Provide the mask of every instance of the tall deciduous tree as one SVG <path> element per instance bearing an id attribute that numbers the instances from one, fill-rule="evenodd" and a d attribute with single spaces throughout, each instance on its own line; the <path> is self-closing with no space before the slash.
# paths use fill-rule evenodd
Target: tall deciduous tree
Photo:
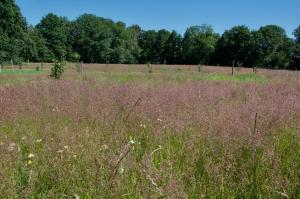
<path id="1" fill-rule="evenodd" d="M 294 47 L 292 39 L 288 38 L 286 34 L 284 29 L 278 26 L 274 25 L 268 25 L 260 28 L 255 34 L 255 38 L 256 46 L 255 51 L 257 54 L 257 65 L 264 67 L 273 68 L 282 68 L 286 69 L 290 66 L 294 50 Z"/>
<path id="2" fill-rule="evenodd" d="M 114 23 L 113 21 L 92 15 L 86 14 L 81 16 L 74 22 L 72 24 L 70 39 L 74 50 L 79 53 L 83 61 L 87 62 L 110 63 L 135 63 L 139 52 L 137 40 L 137 36 L 133 29 L 127 29 L 125 24 L 121 22 Z"/>
<path id="3" fill-rule="evenodd" d="M 215 49 L 215 45 L 218 39 L 218 34 L 214 33 L 212 26 L 206 25 L 205 24 L 201 26 L 193 26 L 187 29 L 184 36 L 182 44 L 183 46 L 183 55 L 184 63 L 189 64 L 200 64 L 198 63 L 207 64 L 210 60 L 211 56 L 213 53 Z"/>
<path id="4" fill-rule="evenodd" d="M 167 64 L 177 64 L 182 63 L 181 55 L 182 53 L 182 39 L 181 35 L 176 32 L 177 31 L 172 31 L 172 32 L 169 37 L 166 44 L 165 48 L 166 60 Z"/>
<path id="5" fill-rule="evenodd" d="M 145 63 L 149 62 L 154 63 L 158 63 L 158 61 L 156 57 L 156 51 L 155 53 L 156 47 L 155 47 L 157 36 L 157 32 L 153 30 L 148 30 L 150 31 L 143 31 L 140 35 L 139 41 L 139 45 L 141 48 L 142 49 L 140 59 L 140 63 Z"/>
<path id="6" fill-rule="evenodd" d="M 240 64 L 244 66 L 253 66 L 254 63 L 253 56 L 254 43 L 253 36 L 249 28 L 245 26 L 236 26 L 229 30 L 226 30 L 218 41 L 217 43 L 216 52 L 216 57 L 215 57 L 218 64 L 228 66 L 232 65 L 234 61 L 236 64 Z"/>
<path id="7" fill-rule="evenodd" d="M 37 28 L 40 32 L 46 43 L 47 48 L 50 50 L 50 56 L 52 60 L 57 59 L 65 59 L 67 58 L 69 49 L 68 48 L 69 23 L 67 19 L 62 17 L 58 17 L 58 16 L 52 13 L 51 13 L 47 15 L 46 15 L 37 26 Z"/>
<path id="8" fill-rule="evenodd" d="M 299 27 L 295 29 L 294 33 L 293 33 L 295 37 L 295 46 L 294 57 L 293 61 L 294 69 L 295 67 L 298 71 L 300 68 L 300 25 Z"/>
<path id="9" fill-rule="evenodd" d="M 300 56 L 300 26 L 297 28 L 296 28 L 294 32 L 295 40 L 296 47 L 295 52 L 297 56 Z"/>
<path id="10" fill-rule="evenodd" d="M 18 6 L 16 5 L 14 0 L 2 0 L 0 3 L 0 38 L 1 36 L 0 44 L 1 48 L 0 53 L 0 58 L 1 58 L 0 62 L 7 61 L 12 59 L 16 62 L 20 62 L 21 52 L 20 48 L 22 47 L 23 40 L 26 33 L 26 22 L 22 15 Z"/>

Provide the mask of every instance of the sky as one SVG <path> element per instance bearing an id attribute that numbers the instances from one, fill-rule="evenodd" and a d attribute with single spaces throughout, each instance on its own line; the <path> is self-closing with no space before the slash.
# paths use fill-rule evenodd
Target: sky
<path id="1" fill-rule="evenodd" d="M 279 25 L 285 29 L 289 37 L 292 37 L 293 30 L 300 25 L 300 0 L 16 0 L 16 1 L 29 24 L 35 25 L 40 21 L 42 17 L 51 12 L 60 16 L 64 16 L 71 20 L 75 19 L 83 13 L 93 14 L 116 21 L 120 21 L 125 22 L 127 26 L 137 24 L 146 30 L 152 29 L 156 30 L 164 28 L 168 30 L 175 30 L 182 34 L 185 32 L 186 28 L 192 25 L 196 25 L 207 24 L 212 25 L 216 32 L 221 33 L 236 25 L 246 25 L 253 29 L 257 29 L 261 26 L 272 24 Z"/>

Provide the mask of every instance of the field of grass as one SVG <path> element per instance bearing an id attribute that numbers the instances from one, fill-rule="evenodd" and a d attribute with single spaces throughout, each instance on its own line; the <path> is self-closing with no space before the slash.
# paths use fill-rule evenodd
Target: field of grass
<path id="1" fill-rule="evenodd" d="M 18 72 L 4 71 L 0 76 L 0 198 L 196 198 L 300 198 L 300 81 L 297 73 L 288 71 L 271 71 L 259 69 L 255 75 L 250 69 L 242 69 L 231 76 L 231 68 L 213 67 L 203 67 L 199 73 L 196 66 L 154 66 L 150 74 L 146 65 L 85 65 L 83 74 L 77 73 L 75 65 L 69 64 L 61 80 L 50 80 L 49 75 L 49 65 L 41 72 L 34 71 L 35 65 Z"/>

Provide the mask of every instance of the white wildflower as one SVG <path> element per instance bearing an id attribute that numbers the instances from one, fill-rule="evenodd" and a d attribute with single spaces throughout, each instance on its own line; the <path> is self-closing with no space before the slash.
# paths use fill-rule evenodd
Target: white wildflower
<path id="1" fill-rule="evenodd" d="M 129 141 L 130 139 L 129 144 L 133 144 L 131 145 L 135 144 L 135 142 L 131 136 L 129 137 Z"/>
<path id="2" fill-rule="evenodd" d="M 16 144 L 14 143 L 10 143 L 8 147 L 7 148 L 8 151 L 11 152 L 15 150 Z"/>
<path id="3" fill-rule="evenodd" d="M 119 170 L 120 174 L 123 174 L 125 170 L 122 166 Z"/>
<path id="4" fill-rule="evenodd" d="M 105 144 L 104 144 L 101 149 L 102 151 L 106 151 L 109 147 Z"/>
<path id="5" fill-rule="evenodd" d="M 33 152 L 32 154 L 31 152 L 28 156 L 28 158 L 33 158 L 34 156 Z"/>
<path id="6" fill-rule="evenodd" d="M 27 163 L 27 165 L 31 165 L 32 163 L 32 161 L 30 159 Z"/>
<path id="7" fill-rule="evenodd" d="M 42 142 L 42 139 L 38 139 L 37 138 L 36 143 L 38 143 Z"/>
<path id="8" fill-rule="evenodd" d="M 146 125 L 144 124 L 140 124 L 140 127 L 145 129 L 146 127 Z"/>
<path id="9" fill-rule="evenodd" d="M 57 153 L 63 153 L 65 151 L 63 150 L 58 150 Z"/>

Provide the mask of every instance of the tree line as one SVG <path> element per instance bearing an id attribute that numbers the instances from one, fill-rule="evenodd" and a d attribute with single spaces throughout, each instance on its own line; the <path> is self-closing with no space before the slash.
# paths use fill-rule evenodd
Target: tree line
<path id="1" fill-rule="evenodd" d="M 134 64 L 138 63 L 167 64 L 197 64 L 231 66 L 234 62 L 236 66 L 253 67 L 263 67 L 275 69 L 295 69 L 300 55 L 300 26 L 294 30 L 295 39 L 289 38 L 284 29 L 276 25 L 266 25 L 255 31 L 244 25 L 237 26 L 225 31 L 222 35 L 215 33 L 211 25 L 190 26 L 183 35 L 175 31 L 170 31 L 163 29 L 157 31 L 153 30 L 143 30 L 139 25 L 127 26 L 122 22 L 117 22 L 90 14 L 84 14 L 72 21 L 51 13 L 43 17 L 36 26 L 30 26 L 26 22 L 14 0 L 1 0 L 0 5 L 0 62 L 3 63 L 12 60 L 16 63 L 21 63 L 28 60 L 35 62 L 52 62 L 56 60 L 65 60 L 75 62 L 81 60 L 86 63 L 111 63 Z"/>

